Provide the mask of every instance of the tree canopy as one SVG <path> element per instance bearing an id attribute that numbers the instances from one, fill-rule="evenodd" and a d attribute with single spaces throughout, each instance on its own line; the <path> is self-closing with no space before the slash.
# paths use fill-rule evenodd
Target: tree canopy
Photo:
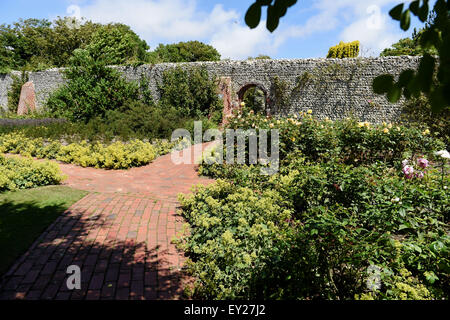
<path id="1" fill-rule="evenodd" d="M 150 48 L 145 41 L 139 38 L 139 37 L 130 27 L 123 24 L 108 24 L 100 28 L 93 34 L 90 43 L 85 47 L 91 56 L 95 59 L 101 60 L 110 65 L 133 64 L 131 63 L 148 62 L 148 51 Z"/>
<path id="2" fill-rule="evenodd" d="M 431 11 L 425 24 L 425 26 L 417 31 L 415 28 L 411 37 L 404 38 L 395 43 L 389 48 L 384 49 L 379 56 L 399 56 L 404 55 L 415 56 L 419 56 L 423 55 L 427 53 L 431 55 L 439 55 L 435 47 L 431 45 L 431 46 L 425 48 L 421 46 L 421 38 L 425 32 L 434 22 L 436 15 L 435 11 Z"/>
<path id="3" fill-rule="evenodd" d="M 165 45 L 161 44 L 151 53 L 151 62 L 185 62 L 208 61 L 219 61 L 221 57 L 220 53 L 213 47 L 198 41 L 190 41 L 186 42 L 181 42 L 174 44 L 169 44 Z"/>
<path id="4" fill-rule="evenodd" d="M 33 70 L 39 70 L 51 67 L 61 67 L 66 65 L 74 50 L 85 46 L 91 42 L 92 35 L 102 26 L 88 21 L 82 24 L 77 27 L 73 27 L 72 18 L 57 18 L 53 23 L 45 19 L 33 19 L 21 20 L 11 25 L 0 24 L 0 72 L 4 72 L 12 69 Z"/>
<path id="5" fill-rule="evenodd" d="M 34 71 L 46 69 L 53 67 L 66 67 L 75 50 L 80 49 L 86 50 L 93 59 L 100 60 L 109 65 L 122 65 L 142 63 L 213 61 L 220 61 L 220 53 L 213 47 L 198 41 L 181 42 L 176 44 L 159 45 L 153 52 L 149 52 L 149 46 L 128 26 L 120 23 L 102 24 L 84 20 L 80 21 L 70 17 L 58 18 L 52 22 L 45 19 L 34 19 L 20 20 L 10 25 L 0 24 L 0 73 L 6 73 L 12 70 L 19 70 Z"/>

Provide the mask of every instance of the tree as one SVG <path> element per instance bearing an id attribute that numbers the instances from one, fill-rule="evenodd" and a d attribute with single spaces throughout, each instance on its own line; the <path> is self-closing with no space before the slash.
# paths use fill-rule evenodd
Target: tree
<path id="1" fill-rule="evenodd" d="M 67 83 L 51 94 L 48 100 L 47 105 L 48 109 L 57 116 L 66 118 L 72 121 L 82 121 L 87 122 L 95 117 L 103 117 L 107 111 L 113 110 L 117 110 L 123 106 L 128 100 L 139 100 L 139 87 L 136 83 L 129 82 L 116 70 L 107 66 L 106 61 L 97 59 L 91 56 L 87 50 L 81 49 L 76 49 L 69 62 L 69 67 L 64 73 Z"/>
<path id="2" fill-rule="evenodd" d="M 165 45 L 161 44 L 151 53 L 153 62 L 186 62 L 209 61 L 219 61 L 221 57 L 220 53 L 213 47 L 198 41 L 189 41 L 187 42 L 180 42 L 176 44 L 169 44 Z"/>
<path id="3" fill-rule="evenodd" d="M 402 38 L 404 39 L 400 39 L 397 43 L 392 44 L 391 48 L 387 48 L 382 51 L 380 55 L 381 56 L 399 56 L 403 55 L 414 56 L 423 54 L 421 49 L 418 45 L 417 41 L 415 39 L 407 38 Z"/>
<path id="4" fill-rule="evenodd" d="M 0 43 L 1 45 L 0 54 L 2 54 L 2 68 L 18 69 L 21 68 L 30 69 L 34 67 L 45 67 L 49 65 L 45 63 L 48 51 L 47 49 L 49 36 L 51 32 L 51 23 L 47 20 L 30 19 L 24 20 L 22 19 L 12 25 L 1 24 L 0 29 Z"/>
<path id="5" fill-rule="evenodd" d="M 432 46 L 428 48 L 422 48 L 420 44 L 420 38 L 425 30 L 426 28 L 417 32 L 415 29 L 411 38 L 404 38 L 395 43 L 389 48 L 384 49 L 379 56 L 399 56 L 403 55 L 416 56 L 423 55 L 426 53 L 433 55 L 437 55 L 437 50 Z"/>
<path id="6" fill-rule="evenodd" d="M 104 59 L 111 64 L 126 64 L 138 62 L 149 62 L 148 45 L 136 35 L 128 26 L 121 24 L 113 24 L 103 25 L 83 20 L 79 21 L 71 17 L 58 18 L 52 22 L 44 19 L 40 20 L 36 19 L 20 20 L 12 25 L 0 25 L 0 72 L 8 72 L 12 69 L 36 71 L 51 67 L 62 67 L 67 66 L 68 62 L 76 49 L 87 49 L 92 56 Z"/>
<path id="7" fill-rule="evenodd" d="M 427 27 L 420 38 L 420 44 L 423 49 L 435 48 L 439 57 L 439 63 L 437 67 L 437 59 L 428 53 L 424 53 L 417 70 L 408 69 L 402 72 L 396 83 L 392 75 L 382 75 L 373 80 L 374 93 L 385 94 L 390 102 L 397 102 L 402 95 L 407 99 L 425 94 L 429 98 L 433 112 L 439 112 L 446 108 L 450 105 L 450 21 L 449 17 L 450 5 L 450 0 L 437 0 L 432 10 L 434 15 L 433 19 L 427 23 Z M 278 26 L 280 18 L 286 14 L 288 8 L 296 4 L 297 0 L 256 0 L 248 9 L 245 18 L 246 24 L 251 28 L 257 28 L 261 19 L 262 6 L 267 6 L 267 19 L 266 26 L 269 31 L 273 32 Z M 389 13 L 392 18 L 400 22 L 401 29 L 406 31 L 410 28 L 411 18 L 411 13 L 419 18 L 421 22 L 426 23 L 430 13 L 429 0 L 415 0 L 410 3 L 408 8 L 402 3 L 394 7 Z"/>
<path id="8" fill-rule="evenodd" d="M 48 57 L 54 67 L 61 67 L 66 66 L 74 51 L 79 48 L 85 48 L 91 41 L 93 36 L 103 25 L 83 20 L 79 21 L 71 17 L 65 17 L 63 18 L 59 17 L 52 23 L 52 32 L 49 41 L 48 48 L 49 52 Z"/>
<path id="9" fill-rule="evenodd" d="M 147 51 L 149 47 L 145 41 L 140 39 L 139 37 L 130 27 L 123 24 L 109 24 L 104 26 L 103 26 L 93 34 L 91 41 L 87 46 L 86 49 L 93 58 L 98 60 L 102 60 L 107 64 L 114 65 L 129 64 L 148 61 L 148 56 Z"/>

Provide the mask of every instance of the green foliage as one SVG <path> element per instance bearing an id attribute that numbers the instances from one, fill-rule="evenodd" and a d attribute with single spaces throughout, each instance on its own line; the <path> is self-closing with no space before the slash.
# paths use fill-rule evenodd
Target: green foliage
<path id="1" fill-rule="evenodd" d="M 91 167 L 111 169 L 126 169 L 132 167 L 141 166 L 149 163 L 155 159 L 157 155 L 157 149 L 150 143 L 137 140 L 133 140 L 126 143 L 118 141 L 107 145 L 97 142 L 90 143 L 86 141 L 82 141 L 78 143 L 64 144 L 56 140 L 26 137 L 23 132 L 17 131 L 12 133 L 0 135 L 0 153 L 10 153 L 41 158 L 54 159 L 67 163 L 73 163 L 85 167 Z"/>
<path id="2" fill-rule="evenodd" d="M 46 58 L 48 55 L 48 47 L 51 31 L 51 24 L 48 20 L 29 19 L 25 20 L 20 20 L 12 25 L 0 25 L 0 43 L 1 47 L 0 52 L 2 55 L 2 68 L 16 69 L 45 69 L 51 65 Z"/>
<path id="3" fill-rule="evenodd" d="M 262 6 L 267 6 L 267 15 L 266 26 L 269 31 L 272 32 L 278 27 L 280 18 L 286 14 L 288 8 L 292 6 L 297 3 L 297 0 L 256 0 L 249 8 L 246 13 L 245 17 L 245 21 L 247 25 L 251 28 L 256 28 L 259 24 L 261 17 Z"/>
<path id="4" fill-rule="evenodd" d="M 289 90 L 289 83 L 287 80 L 281 79 L 277 76 L 275 76 L 272 80 L 272 88 L 274 93 L 275 99 L 275 103 L 278 110 L 282 110 L 287 107 L 289 106 L 291 95 L 290 97 Z"/>
<path id="5" fill-rule="evenodd" d="M 22 72 L 21 77 L 20 77 L 13 75 L 12 77 L 13 81 L 10 88 L 8 92 L 8 111 L 12 113 L 17 113 L 20 97 L 22 87 L 28 80 L 28 75 L 26 72 Z"/>
<path id="6" fill-rule="evenodd" d="M 436 49 L 432 46 L 427 48 L 423 48 L 420 44 L 420 39 L 425 30 L 423 29 L 418 32 L 417 33 L 415 29 L 411 38 L 404 38 L 395 43 L 389 48 L 384 49 L 379 56 L 403 56 L 401 55 L 417 56 L 422 55 L 426 53 L 433 55 L 437 55 Z"/>
<path id="7" fill-rule="evenodd" d="M 374 91 L 381 94 L 386 94 L 388 99 L 392 102 L 397 102 L 402 94 L 406 99 L 417 98 L 424 93 L 430 101 L 432 111 L 436 113 L 446 109 L 450 104 L 450 76 L 450 63 L 448 58 L 450 50 L 450 30 L 449 7 L 450 5 L 448 0 L 437 0 L 432 11 L 434 15 L 432 20 L 428 22 L 426 28 L 422 31 L 418 42 L 421 48 L 425 51 L 419 65 L 418 70 L 413 70 L 409 69 L 402 72 L 397 82 L 391 81 L 385 85 L 381 85 L 381 76 L 375 79 L 373 85 Z M 393 19 L 400 21 L 400 25 L 403 30 L 408 30 L 410 26 L 410 12 L 419 18 L 421 22 L 426 22 L 429 15 L 429 7 L 428 0 L 416 0 L 411 2 L 408 8 L 404 10 L 404 4 L 400 4 L 391 10 L 390 14 Z M 439 60 L 430 55 L 437 52 Z"/>
<path id="8" fill-rule="evenodd" d="M 148 60 L 147 55 L 147 51 L 149 47 L 145 41 L 140 39 L 128 26 L 121 24 L 108 24 L 96 31 L 92 36 L 91 42 L 86 47 L 87 52 L 96 60 L 101 61 L 107 65 L 112 65 L 133 64 Z"/>
<path id="9" fill-rule="evenodd" d="M 247 61 L 248 60 L 257 60 L 272 59 L 270 56 L 262 54 L 257 55 L 259 56 L 253 57 L 248 57 Z"/>
<path id="10" fill-rule="evenodd" d="M 118 71 L 111 68 L 106 65 L 105 61 L 96 59 L 91 56 L 88 51 L 79 49 L 75 51 L 73 56 L 70 61 L 71 65 L 65 72 L 67 83 L 51 94 L 47 104 L 48 109 L 57 116 L 66 118 L 72 121 L 88 121 L 96 116 L 103 117 L 108 110 L 118 110 L 127 101 L 133 99 L 139 99 L 139 86 L 133 82 L 128 82 L 122 77 Z"/>
<path id="11" fill-rule="evenodd" d="M 92 21 L 79 21 L 74 18 L 68 17 L 58 18 L 52 22 L 52 31 L 49 39 L 48 40 L 48 52 L 45 58 L 49 60 L 48 64 L 57 67 L 66 67 L 74 51 L 80 48 L 84 48 L 91 43 L 94 34 L 103 28 L 101 24 L 90 22 Z"/>
<path id="12" fill-rule="evenodd" d="M 357 122 L 350 119 L 336 122 L 315 120 L 308 114 L 288 119 L 276 119 L 250 114 L 240 114 L 231 119 L 230 127 L 276 129 L 280 130 L 280 172 L 272 176 L 261 176 L 259 166 L 237 165 L 201 164 L 200 172 L 221 179 L 215 185 L 199 188 L 192 197 L 181 197 L 183 212 L 190 226 L 189 232 L 180 239 L 180 244 L 189 254 L 188 269 L 196 278 L 193 290 L 194 298 L 223 299 L 417 299 L 449 298 L 448 286 L 450 266 L 449 254 L 448 215 L 450 204 L 446 189 L 449 184 L 448 165 L 432 153 L 437 148 L 442 148 L 442 142 L 436 141 L 426 132 L 413 128 L 386 124 L 378 125 Z M 425 170 L 423 177 L 407 178 L 402 171 L 402 162 L 406 157 L 412 165 L 424 157 L 430 161 Z M 371 288 L 366 285 L 370 275 L 367 268 L 372 265 L 380 268 L 380 285 Z"/>
<path id="13" fill-rule="evenodd" d="M 327 55 L 327 58 L 353 58 L 358 57 L 360 48 L 360 44 L 359 41 L 355 41 L 347 43 L 345 43 L 341 41 L 338 45 L 331 47 L 330 48 Z"/>
<path id="14" fill-rule="evenodd" d="M 250 88 L 245 92 L 243 97 L 243 101 L 248 109 L 252 110 L 255 112 L 263 113 L 265 112 L 266 104 L 266 98 L 264 92 L 259 88 L 255 86 L 255 87 Z"/>
<path id="15" fill-rule="evenodd" d="M 443 110 L 441 114 L 443 116 L 437 118 L 431 109 L 431 106 L 428 100 L 425 96 L 419 96 L 421 97 L 405 101 L 402 112 L 401 120 L 409 125 L 413 125 L 424 130 L 429 129 L 430 133 L 443 141 L 448 149 L 450 145 L 450 108 L 448 107 Z"/>
<path id="16" fill-rule="evenodd" d="M 149 48 L 146 43 L 137 36 L 129 27 L 122 24 L 113 24 L 103 25 L 84 20 L 80 21 L 70 17 L 58 18 L 53 21 L 34 19 L 20 20 L 12 25 L 0 24 L 0 72 L 5 73 L 12 69 L 36 71 L 50 68 L 51 67 L 66 67 L 75 49 L 88 49 L 93 56 L 98 57 L 111 64 L 127 64 L 150 61 L 147 51 Z"/>
<path id="17" fill-rule="evenodd" d="M 444 143 L 425 132 L 423 128 L 416 128 L 385 123 L 377 124 L 371 124 L 367 122 L 359 122 L 354 119 L 347 119 L 334 121 L 326 120 L 322 121 L 314 118 L 311 110 L 286 118 L 279 119 L 262 115 L 243 109 L 242 112 L 238 111 L 235 116 L 229 119 L 229 127 L 235 129 L 265 129 L 269 130 L 276 128 L 280 130 L 280 160 L 288 159 L 291 154 L 299 152 L 310 161 L 325 161 L 333 157 L 348 164 L 358 165 L 382 161 L 386 163 L 393 163 L 401 158 L 406 153 L 417 153 L 424 149 L 433 152 L 444 148 Z"/>
<path id="18" fill-rule="evenodd" d="M 208 71 L 204 68 L 198 67 L 186 69 L 179 67 L 164 71 L 162 82 L 157 85 L 161 96 L 160 102 L 163 108 L 174 108 L 178 110 L 183 114 L 191 116 L 209 116 L 222 111 L 221 102 L 217 94 L 215 80 L 209 78 Z"/>
<path id="19" fill-rule="evenodd" d="M 183 249 L 191 253 L 197 263 L 188 263 L 188 268 L 198 276 L 196 290 L 196 295 L 209 299 L 249 298 L 242 290 L 248 287 L 255 269 L 259 270 L 263 267 L 266 248 L 271 248 L 275 242 L 283 240 L 284 236 L 280 231 L 288 224 L 284 221 L 291 217 L 291 212 L 283 208 L 282 199 L 277 193 L 269 191 L 262 194 L 255 194 L 251 188 L 236 188 L 231 184 L 219 180 L 214 186 L 207 188 L 202 188 L 191 198 L 180 197 L 186 218 L 195 232 L 191 240 L 184 243 Z"/>
<path id="20" fill-rule="evenodd" d="M 5 157 L 0 154 L 0 192 L 7 191 L 30 188 L 49 185 L 58 184 L 64 179 L 58 165 L 54 163 L 35 161 L 31 159 L 14 157 Z"/>
<path id="21" fill-rule="evenodd" d="M 173 131 L 179 128 L 186 128 L 192 119 L 184 115 L 176 109 L 172 107 L 156 106 L 148 105 L 142 102 L 136 101 L 134 102 L 130 101 L 123 106 L 120 110 L 110 111 L 107 112 L 104 119 L 98 121 L 105 124 L 109 130 L 115 135 L 123 138 L 132 137 L 139 137 L 147 139 L 151 139 L 162 138 L 169 139 Z"/>
<path id="22" fill-rule="evenodd" d="M 161 44 L 152 52 L 150 53 L 151 57 L 151 61 L 154 63 L 167 62 L 185 62 L 208 61 L 219 61 L 221 56 L 219 52 L 215 48 L 211 46 L 198 41 L 190 41 L 186 42 L 180 42 L 176 44 L 169 44 L 165 45 Z"/>

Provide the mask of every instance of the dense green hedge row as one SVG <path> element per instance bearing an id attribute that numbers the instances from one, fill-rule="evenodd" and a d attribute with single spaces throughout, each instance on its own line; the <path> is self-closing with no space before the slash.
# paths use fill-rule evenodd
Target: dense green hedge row
<path id="1" fill-rule="evenodd" d="M 0 154 L 0 192 L 36 187 L 41 186 L 59 184 L 64 178 L 57 164 L 49 162 L 34 161 L 26 158 L 10 157 L 5 157 Z"/>
<path id="2" fill-rule="evenodd" d="M 189 255 L 188 268 L 197 280 L 191 292 L 196 298 L 229 299 L 435 299 L 449 297 L 450 251 L 449 221 L 450 203 L 448 195 L 449 178 L 447 158 L 434 154 L 443 143 L 430 137 L 427 131 L 387 124 L 376 126 L 351 120 L 333 122 L 316 120 L 307 113 L 288 119 L 273 119 L 251 115 L 238 114 L 231 121 L 231 127 L 278 128 L 281 132 L 281 165 L 279 173 L 271 176 L 262 176 L 258 166 L 234 165 L 202 165 L 201 172 L 220 179 L 215 185 L 200 188 L 192 197 L 181 197 L 183 213 L 190 225 L 190 234 L 180 239 L 180 245 Z"/>

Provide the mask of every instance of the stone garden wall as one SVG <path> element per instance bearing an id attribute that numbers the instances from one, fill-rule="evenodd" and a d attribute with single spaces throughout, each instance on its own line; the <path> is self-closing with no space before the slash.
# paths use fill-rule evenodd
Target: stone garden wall
<path id="1" fill-rule="evenodd" d="M 237 105 L 245 90 L 253 86 L 257 86 L 265 92 L 267 112 L 276 115 L 286 115 L 305 110 L 312 109 L 315 115 L 333 119 L 345 117 L 352 114 L 362 120 L 374 122 L 395 120 L 400 113 L 400 104 L 391 104 L 382 96 L 377 95 L 372 92 L 371 84 L 374 77 L 384 73 L 399 74 L 401 70 L 408 68 L 416 68 L 419 62 L 419 57 L 401 57 L 358 58 L 350 59 L 306 59 L 229 61 L 186 63 L 177 64 L 169 63 L 153 65 L 142 65 L 138 67 L 117 67 L 128 80 L 139 80 L 143 73 L 150 81 L 150 88 L 157 101 L 158 97 L 157 83 L 161 81 L 164 71 L 177 66 L 185 67 L 198 66 L 204 66 L 211 76 L 219 80 L 220 93 L 224 100 L 226 113 Z M 38 109 L 43 106 L 50 93 L 64 83 L 60 68 L 30 73 L 29 78 L 35 85 L 37 105 Z M 12 80 L 10 75 L 0 75 L 0 106 L 7 106 L 7 92 Z"/>

